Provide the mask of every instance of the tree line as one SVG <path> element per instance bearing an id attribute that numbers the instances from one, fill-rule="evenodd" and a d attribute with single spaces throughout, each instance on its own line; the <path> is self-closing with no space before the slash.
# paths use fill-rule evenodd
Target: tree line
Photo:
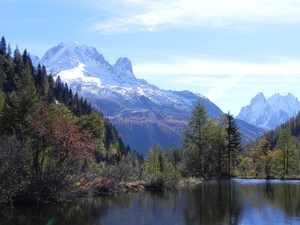
<path id="1" fill-rule="evenodd" d="M 252 175 L 269 178 L 292 179 L 299 179 L 300 167 L 300 142 L 299 138 L 300 130 L 300 113 L 299 113 L 286 122 L 272 130 L 268 131 L 260 138 L 248 144 L 244 147 L 243 155 L 245 156 L 243 159 L 243 173 L 246 175 Z"/>
<path id="2" fill-rule="evenodd" d="M 208 118 L 207 113 L 202 103 L 198 102 L 191 113 L 191 117 L 186 128 L 183 133 L 183 145 L 178 150 L 176 166 L 182 177 L 203 177 L 208 179 L 237 177 L 242 178 L 290 179 L 299 179 L 300 169 L 300 112 L 285 123 L 272 130 L 265 132 L 263 136 L 251 142 L 244 146 L 241 146 L 241 134 L 236 124 L 233 116 L 229 113 L 223 115 L 219 118 Z"/>
<path id="3" fill-rule="evenodd" d="M 229 113 L 223 115 L 220 119 L 210 118 L 208 117 L 207 112 L 203 103 L 199 101 L 192 110 L 190 119 L 188 122 L 187 128 L 183 131 L 183 147 L 167 149 L 165 153 L 163 154 L 159 146 L 149 150 L 145 164 L 145 168 L 150 171 L 165 171 L 170 174 L 170 167 L 178 171 L 181 177 L 199 177 L 207 179 L 216 178 L 230 178 L 238 175 L 238 159 L 242 150 L 241 141 L 241 135 L 233 116 Z"/>

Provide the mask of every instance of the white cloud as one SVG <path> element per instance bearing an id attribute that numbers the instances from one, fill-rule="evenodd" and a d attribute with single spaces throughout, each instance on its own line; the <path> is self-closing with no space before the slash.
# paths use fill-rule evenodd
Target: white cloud
<path id="1" fill-rule="evenodd" d="M 296 96 L 300 97 L 300 90 L 299 86 L 300 78 L 300 61 L 287 60 L 283 60 L 276 63 L 251 63 L 229 60 L 209 60 L 190 58 L 176 58 L 174 61 L 163 64 L 156 64 L 152 63 L 148 64 L 135 64 L 133 68 L 135 75 L 139 78 L 143 78 L 156 85 L 165 89 L 182 90 L 184 89 L 203 94 L 219 106 L 225 111 L 229 110 L 237 115 L 240 108 L 246 104 L 245 100 L 249 101 L 259 92 L 265 93 L 266 97 L 270 96 L 276 93 L 286 94 L 290 92 Z"/>
<path id="2" fill-rule="evenodd" d="M 146 30 L 151 31 L 168 27 L 206 26 L 215 28 L 224 26 L 238 21 L 271 22 L 287 22 L 300 21 L 300 0 L 209 0 L 211 1 L 203 0 L 162 0 L 158 1 L 154 0 L 117 0 L 110 3 L 106 3 L 104 9 L 111 12 L 111 18 L 101 22 L 94 26 L 94 29 L 98 30 L 104 33 L 127 32 Z"/>
<path id="3" fill-rule="evenodd" d="M 208 94 L 207 92 L 206 95 L 210 100 L 214 101 L 214 100 L 222 98 L 225 95 L 223 94 L 227 92 L 231 89 L 237 86 L 239 82 L 243 79 L 244 76 L 242 75 L 233 75 L 228 78 L 219 80 L 213 85 L 213 87 L 208 90 Z"/>
<path id="4" fill-rule="evenodd" d="M 300 61 L 290 60 L 282 60 L 275 63 L 258 63 L 244 62 L 229 60 L 220 60 L 214 59 L 210 60 L 194 58 L 184 57 L 176 57 L 171 62 L 159 63 L 142 63 L 134 65 L 134 69 L 135 73 L 139 74 L 160 75 L 162 74 L 167 75 L 214 75 L 218 76 L 231 75 L 264 75 L 285 74 L 300 75 Z"/>

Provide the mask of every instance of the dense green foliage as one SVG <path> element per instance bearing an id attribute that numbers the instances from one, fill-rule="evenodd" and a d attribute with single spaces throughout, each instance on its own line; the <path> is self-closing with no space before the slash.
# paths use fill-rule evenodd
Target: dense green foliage
<path id="1" fill-rule="evenodd" d="M 186 128 L 183 133 L 183 146 L 180 148 L 172 148 L 168 149 L 164 152 L 159 144 L 149 149 L 147 158 L 144 164 L 144 179 L 152 189 L 161 189 L 161 187 L 172 188 L 177 185 L 181 177 L 189 178 L 190 177 L 211 179 L 212 178 L 226 178 L 239 175 L 238 169 L 240 153 L 242 149 L 241 144 L 241 135 L 233 117 L 230 113 L 224 115 L 220 120 L 210 119 L 207 115 L 206 109 L 202 103 L 198 101 L 191 113 L 191 117 Z"/>
<path id="2" fill-rule="evenodd" d="M 144 179 L 146 182 L 146 188 L 151 189 L 158 190 L 166 188 L 171 189 L 175 188 L 179 184 L 180 178 L 180 172 L 176 169 L 176 165 L 170 160 L 168 160 L 168 154 L 170 154 L 171 149 L 164 153 L 162 147 L 158 144 L 148 150 L 148 157 L 144 164 Z"/>
<path id="3" fill-rule="evenodd" d="M 299 139 L 300 129 L 300 113 L 285 123 L 273 130 L 267 132 L 260 138 L 243 147 L 241 145 L 241 135 L 233 116 L 229 113 L 224 115 L 220 120 L 208 118 L 204 105 L 200 102 L 192 110 L 188 126 L 183 133 L 183 146 L 176 153 L 176 157 L 169 158 L 165 157 L 168 162 L 172 162 L 173 167 L 180 172 L 181 176 L 186 177 L 203 177 L 208 179 L 215 178 L 243 177 L 248 178 L 264 178 L 299 179 L 300 167 L 300 143 Z M 158 160 L 159 152 L 151 150 L 145 165 L 147 169 L 159 171 L 161 167 Z"/>
<path id="4" fill-rule="evenodd" d="M 47 75 L 46 67 L 39 65 L 34 69 L 30 56 L 26 50 L 21 54 L 17 47 L 12 56 L 9 48 L 7 48 L 5 39 L 3 36 L 0 43 L 0 136 L 1 140 L 0 151 L 0 202 L 48 201 L 76 195 L 82 192 L 82 186 L 87 186 L 88 181 L 100 176 L 104 167 L 122 164 L 125 159 L 134 156 L 139 165 L 142 161 L 142 157 L 135 152 L 132 154 L 129 146 L 125 146 L 121 136 L 113 125 L 98 111 L 92 108 L 91 104 L 79 97 L 77 93 L 73 94 L 67 84 L 63 84 L 59 77 L 54 81 L 52 75 Z M 130 159 L 127 164 L 131 165 Z"/>
<path id="5" fill-rule="evenodd" d="M 233 117 L 230 113 L 224 115 L 221 120 L 209 119 L 203 105 L 198 102 L 193 111 L 187 129 L 184 133 L 184 145 L 182 151 L 183 155 L 181 163 L 182 175 L 187 176 L 200 176 L 209 178 L 238 176 L 236 177 L 259 178 L 299 179 L 300 167 L 300 142 L 299 138 L 300 132 L 300 113 L 285 123 L 273 130 L 267 132 L 260 138 L 248 144 L 242 148 L 241 143 L 241 135 Z"/>
<path id="6" fill-rule="evenodd" d="M 215 119 L 209 119 L 203 104 L 199 101 L 191 113 L 191 119 L 189 120 L 188 127 L 184 132 L 183 137 L 184 146 L 183 147 L 183 166 L 185 175 L 190 176 L 219 177 L 228 177 L 236 175 L 237 158 L 241 150 L 241 136 L 234 119 L 232 115 L 226 114 L 218 121 Z"/>
<path id="7" fill-rule="evenodd" d="M 243 162 L 247 162 L 247 166 L 244 165 L 244 176 L 289 179 L 299 179 L 300 167 L 300 144 L 299 140 L 300 130 L 300 112 L 296 116 L 291 118 L 290 120 L 274 129 L 267 132 L 260 138 L 244 146 L 243 155 Z"/>

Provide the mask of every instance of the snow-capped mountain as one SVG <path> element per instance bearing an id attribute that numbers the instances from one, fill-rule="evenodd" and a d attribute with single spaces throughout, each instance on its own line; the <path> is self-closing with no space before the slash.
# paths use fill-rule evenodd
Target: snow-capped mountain
<path id="1" fill-rule="evenodd" d="M 242 108 L 240 112 L 236 118 L 243 120 L 249 123 L 267 130 L 273 129 L 277 126 L 285 122 L 292 117 L 298 114 L 300 107 L 300 103 L 296 97 L 289 93 L 288 95 L 284 96 L 279 94 L 275 94 L 267 99 L 265 97 L 262 93 L 259 93 L 251 100 L 250 104 Z"/>
<path id="2" fill-rule="evenodd" d="M 135 102 L 142 96 L 150 99 L 154 103 L 165 106 L 172 106 L 181 109 L 189 110 L 194 104 L 196 99 L 200 97 L 208 101 L 205 97 L 199 94 L 192 94 L 188 97 L 176 92 L 162 90 L 142 79 L 137 79 L 133 74 L 132 65 L 129 59 L 125 58 L 119 58 L 114 65 L 110 65 L 97 51 L 94 47 L 87 47 L 74 42 L 66 42 L 68 43 L 63 43 L 49 50 L 41 60 L 35 62 L 45 65 L 50 72 L 55 78 L 59 75 L 62 81 L 67 82 L 70 87 L 84 97 L 94 97 L 98 99 L 110 98 L 120 101 L 120 99 Z"/>
<path id="3" fill-rule="evenodd" d="M 63 82 L 67 82 L 69 87 L 75 92 L 92 103 L 96 107 L 100 108 L 104 115 L 108 117 L 122 135 L 125 143 L 129 144 L 132 150 L 136 150 L 142 153 L 146 153 L 147 149 L 157 143 L 161 144 L 163 148 L 174 147 L 178 147 L 181 143 L 181 134 L 190 116 L 190 113 L 196 102 L 200 99 L 206 107 L 210 117 L 219 117 L 223 112 L 214 104 L 201 94 L 197 94 L 187 91 L 172 91 L 162 90 L 142 79 L 138 79 L 134 76 L 131 62 L 127 57 L 119 58 L 114 65 L 110 65 L 100 53 L 93 47 L 86 47 L 75 42 L 59 43 L 59 45 L 48 50 L 41 60 L 34 59 L 35 66 L 39 63 L 45 65 L 48 71 L 56 78 L 59 76 Z M 255 130 L 251 135 L 257 135 Z"/>

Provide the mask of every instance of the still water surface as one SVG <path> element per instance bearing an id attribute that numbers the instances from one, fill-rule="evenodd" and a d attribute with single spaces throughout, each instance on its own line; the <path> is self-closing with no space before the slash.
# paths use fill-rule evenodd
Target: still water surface
<path id="1" fill-rule="evenodd" d="M 0 225 L 69 225 L 119 225 L 123 224 L 142 225 L 208 225 L 247 224 L 251 225 L 258 224 L 300 224 L 300 181 L 276 181 L 254 180 L 246 180 L 232 179 L 234 180 L 214 181 L 207 182 L 199 185 L 187 187 L 183 187 L 176 191 L 172 192 L 151 192 L 124 194 L 113 196 L 107 196 L 89 199 L 81 199 L 74 202 L 44 205 L 39 207 L 28 207 L 8 209 L 0 209 Z"/>

